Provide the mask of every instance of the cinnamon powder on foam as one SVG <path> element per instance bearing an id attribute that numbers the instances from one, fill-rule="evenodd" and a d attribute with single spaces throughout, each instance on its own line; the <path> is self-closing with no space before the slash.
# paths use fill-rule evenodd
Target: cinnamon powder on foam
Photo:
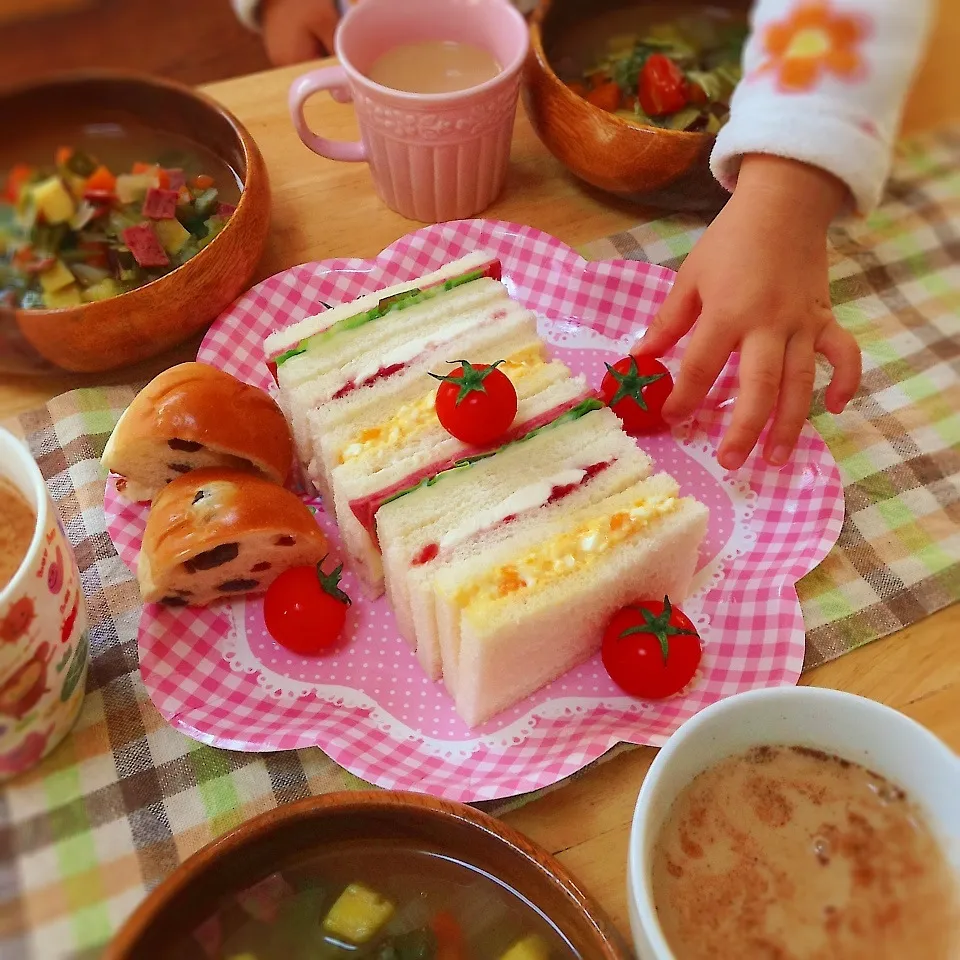
<path id="1" fill-rule="evenodd" d="M 960 954 L 960 907 L 956 877 L 931 830 L 905 791 L 859 765 L 819 751 L 793 746 L 764 746 L 724 760 L 695 778 L 674 802 L 654 849 L 652 878 L 654 899 L 663 931 L 678 960 L 715 960 L 720 957 L 789 960 L 955 960 Z"/>

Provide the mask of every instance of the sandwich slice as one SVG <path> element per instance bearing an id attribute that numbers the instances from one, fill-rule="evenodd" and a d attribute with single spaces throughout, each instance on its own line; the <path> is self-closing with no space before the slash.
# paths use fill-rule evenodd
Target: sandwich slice
<path id="1" fill-rule="evenodd" d="M 275 358 L 276 380 L 283 389 L 291 389 L 316 377 L 338 370 L 361 355 L 380 355 L 395 344 L 416 340 L 433 332 L 436 327 L 454 317 L 479 311 L 508 299 L 506 288 L 499 281 L 499 263 L 492 261 L 479 269 L 452 278 L 437 285 L 378 300 L 379 307 L 357 313 L 357 301 L 335 308 L 319 317 L 336 316 L 339 309 L 352 313 L 300 342 L 296 348 Z"/>
<path id="2" fill-rule="evenodd" d="M 401 633 L 415 648 L 422 667 L 430 678 L 437 681 L 443 671 L 432 580 L 441 567 L 474 554 L 478 549 L 508 539 L 586 504 L 601 501 L 649 476 L 652 462 L 621 429 L 618 418 L 596 400 L 586 401 L 530 436 L 502 447 L 496 454 L 450 469 L 385 504 L 377 513 L 376 521 L 385 572 L 386 587 Z"/>
<path id="3" fill-rule="evenodd" d="M 499 262 L 482 253 L 474 253 L 445 265 L 432 273 L 384 288 L 331 308 L 320 314 L 311 316 L 271 334 L 263 341 L 267 360 L 278 368 L 307 352 L 311 344 L 317 345 L 325 339 L 319 335 L 334 331 L 346 334 L 353 330 L 353 339 L 361 339 L 370 335 L 369 321 L 386 314 L 392 302 L 395 307 L 403 300 L 408 301 L 424 290 L 435 291 L 452 280 L 459 280 L 477 273 L 499 279 Z M 300 361 L 289 366 L 288 371 L 293 371 Z"/>
<path id="4" fill-rule="evenodd" d="M 708 510 L 694 499 L 681 497 L 675 479 L 660 473 L 611 496 L 525 528 L 520 534 L 498 542 L 479 541 L 474 552 L 460 553 L 437 570 L 433 581 L 444 678 L 463 720 L 476 727 L 544 686 L 599 651 L 604 626 L 615 612 L 630 601 L 667 595 L 678 602 L 686 596 L 708 520 Z"/>
<path id="5" fill-rule="evenodd" d="M 329 493 L 331 473 L 339 452 L 338 441 L 330 435 L 371 427 L 407 404 L 436 393 L 436 383 L 427 376 L 428 371 L 443 371 L 454 357 L 468 356 L 472 361 L 491 362 L 506 358 L 517 376 L 533 364 L 542 369 L 546 364 L 543 345 L 538 336 L 535 315 L 504 297 L 496 309 L 491 308 L 459 314 L 455 304 L 444 320 L 436 322 L 431 333 L 411 342 L 398 337 L 390 347 L 382 347 L 286 393 L 300 461 L 321 492 Z"/>
<path id="6" fill-rule="evenodd" d="M 384 410 L 385 419 L 358 436 L 356 441 L 345 446 L 330 476 L 334 510 L 345 549 L 353 561 L 368 593 L 375 598 L 383 592 L 383 566 L 376 538 L 376 514 L 382 505 L 400 492 L 426 480 L 468 458 L 487 453 L 556 419 L 592 395 L 583 377 L 572 377 L 561 362 L 534 358 L 518 377 L 505 362 L 500 368 L 513 378 L 518 396 L 518 413 L 509 431 L 495 443 L 482 447 L 468 445 L 450 435 L 441 425 L 434 409 L 435 388 L 431 385 L 418 399 L 399 408 Z"/>

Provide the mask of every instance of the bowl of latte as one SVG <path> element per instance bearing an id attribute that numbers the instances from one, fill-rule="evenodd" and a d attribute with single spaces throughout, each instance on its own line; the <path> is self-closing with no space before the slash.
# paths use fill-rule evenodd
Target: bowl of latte
<path id="1" fill-rule="evenodd" d="M 960 950 L 960 758 L 928 730 L 897 711 L 852 694 L 810 687 L 786 687 L 747 692 L 714 704 L 683 725 L 656 757 L 640 791 L 631 833 L 628 865 L 630 922 L 639 960 L 712 960 L 716 958 L 806 960 L 813 958 L 956 960 Z"/>

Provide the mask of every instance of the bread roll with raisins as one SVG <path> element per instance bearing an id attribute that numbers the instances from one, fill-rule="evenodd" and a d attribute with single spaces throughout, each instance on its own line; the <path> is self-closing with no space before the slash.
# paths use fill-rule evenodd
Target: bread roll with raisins
<path id="1" fill-rule="evenodd" d="M 263 592 L 284 570 L 301 565 L 316 565 L 327 553 L 328 545 L 309 508 L 294 493 L 247 472 L 220 468 L 203 468 L 172 480 L 158 495 L 148 516 L 137 572 L 142 600 L 173 606 L 202 606 L 217 600 L 242 594 Z"/>

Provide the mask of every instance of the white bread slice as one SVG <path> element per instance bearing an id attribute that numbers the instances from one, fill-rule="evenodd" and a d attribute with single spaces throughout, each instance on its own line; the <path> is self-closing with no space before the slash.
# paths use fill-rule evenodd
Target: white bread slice
<path id="1" fill-rule="evenodd" d="M 336 306 L 320 314 L 309 317 L 269 335 L 264 342 L 266 357 L 273 357 L 297 346 L 300 341 L 327 329 L 338 321 L 373 308 L 383 299 L 405 292 L 416 287 L 429 285 L 467 273 L 490 260 L 490 254 L 473 253 L 443 266 L 432 273 L 380 289 L 351 301 Z"/>
<path id="2" fill-rule="evenodd" d="M 452 322 L 459 320 L 464 330 L 483 317 L 497 316 L 497 309 L 511 302 L 503 283 L 483 277 L 443 293 L 434 298 L 385 315 L 355 328 L 339 332 L 322 343 L 311 345 L 306 352 L 292 357 L 277 366 L 277 380 L 282 391 L 292 390 L 321 376 L 340 374 L 340 381 L 333 390 L 352 379 L 355 374 L 352 365 L 364 357 L 368 362 L 382 360 L 390 350 L 412 344 L 446 329 Z M 472 318 L 468 324 L 463 321 L 468 316 Z"/>
<path id="3" fill-rule="evenodd" d="M 477 312 L 465 318 L 453 316 L 447 329 L 438 329 L 436 337 L 400 371 L 335 399 L 331 396 L 342 382 L 333 375 L 299 387 L 287 393 L 287 407 L 292 415 L 291 421 L 298 458 L 320 490 L 329 491 L 329 472 L 332 468 L 331 456 L 322 454 L 318 442 L 340 424 L 349 423 L 359 425 L 367 422 L 363 412 L 377 406 L 389 409 L 436 388 L 436 382 L 427 377 L 427 372 L 445 372 L 453 350 L 459 357 L 466 356 L 476 362 L 493 362 L 537 344 L 544 352 L 536 330 L 536 315 L 504 299 L 497 311 Z M 380 361 L 376 355 L 370 355 L 362 361 L 375 371 Z M 503 317 L 491 322 L 491 313 L 501 312 Z M 310 465 L 315 459 L 319 470 L 315 474 Z"/>
<path id="4" fill-rule="evenodd" d="M 336 466 L 331 475 L 334 510 L 344 546 L 368 594 L 375 598 L 384 591 L 382 558 L 370 530 L 359 520 L 355 511 L 355 502 L 390 495 L 450 465 L 456 460 L 479 453 L 478 448 L 468 446 L 448 434 L 437 422 L 404 446 L 392 446 L 390 459 L 378 470 L 369 473 L 363 465 L 364 457 Z M 522 396 L 524 380 L 518 384 L 518 412 L 512 428 L 515 437 L 541 424 L 543 416 L 553 419 L 588 394 L 586 383 L 582 377 L 570 378 L 566 367 L 554 360 L 546 369 L 554 369 L 561 377 L 532 396 Z"/>
<path id="5" fill-rule="evenodd" d="M 602 500 L 650 475 L 651 459 L 621 430 L 618 418 L 606 408 L 538 433 L 535 437 L 512 444 L 495 456 L 443 476 L 435 485 L 420 488 L 382 507 L 377 516 L 378 537 L 384 562 L 386 587 L 402 633 L 415 647 L 422 666 L 430 679 L 439 679 L 442 669 L 433 593 L 433 575 L 444 565 L 475 552 L 480 541 L 489 544 L 517 536 L 532 523 L 540 524 L 586 503 Z M 550 501 L 558 489 L 577 484 L 560 498 Z"/>
<path id="6" fill-rule="evenodd" d="M 477 726 L 526 697 L 598 651 L 607 620 L 627 602 L 668 595 L 678 603 L 685 598 L 696 564 L 699 544 L 705 534 L 709 511 L 692 498 L 679 498 L 677 484 L 662 473 L 612 497 L 604 503 L 567 515 L 563 520 L 530 529 L 523 536 L 494 546 L 438 571 L 434 583 L 445 680 L 454 697 L 457 711 L 470 726 Z M 550 555 L 553 538 L 576 529 L 584 521 L 601 520 L 627 510 L 642 499 L 653 502 L 664 499 L 673 506 L 670 512 L 650 516 L 642 527 L 627 538 L 597 552 L 591 562 L 568 562 L 563 555 L 553 557 L 558 569 L 532 586 L 490 600 L 464 598 L 463 593 L 498 566 L 513 564 L 522 571 L 522 558 L 534 553 Z M 607 542 L 599 534 L 592 544 Z"/>

